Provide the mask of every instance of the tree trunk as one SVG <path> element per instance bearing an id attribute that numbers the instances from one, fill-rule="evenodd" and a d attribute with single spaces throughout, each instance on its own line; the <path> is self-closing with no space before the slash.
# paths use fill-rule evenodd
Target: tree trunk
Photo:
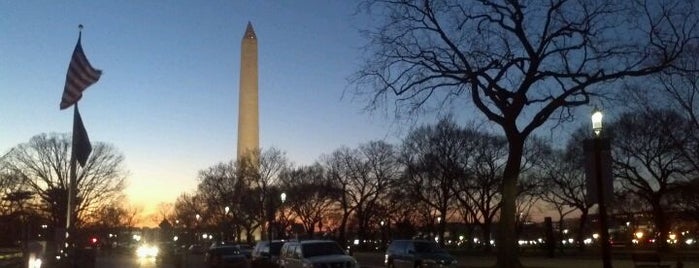
<path id="1" fill-rule="evenodd" d="M 585 246 L 582 239 L 583 239 L 585 231 L 585 225 L 587 218 L 588 214 L 587 210 L 582 210 L 582 213 L 580 217 L 580 223 L 579 221 L 578 231 L 576 239 L 578 242 L 578 247 L 580 252 L 586 251 L 585 250 Z"/>
<path id="2" fill-rule="evenodd" d="M 445 246 L 444 235 L 446 231 L 446 225 L 447 223 L 446 216 L 443 216 L 441 220 L 441 221 L 438 222 L 438 237 L 439 241 L 438 242 L 441 247 L 443 247 Z M 440 210 L 440 215 L 447 215 L 446 210 L 442 210 L 441 212 Z"/>
<path id="3" fill-rule="evenodd" d="M 483 237 L 485 245 L 485 252 L 489 252 L 488 253 L 492 252 L 492 246 L 490 242 L 491 240 L 491 234 L 492 230 L 491 225 L 492 227 L 492 221 L 489 217 L 485 217 L 483 225 L 482 224 Z"/>
<path id="4" fill-rule="evenodd" d="M 345 212 L 343 215 L 341 223 L 339 229 L 339 234 L 338 241 L 343 248 L 347 246 L 346 241 L 346 227 L 349 216 L 349 213 Z"/>
<path id="5" fill-rule="evenodd" d="M 248 229 L 246 232 L 246 239 L 248 244 L 254 243 L 255 241 L 254 235 L 252 230 Z"/>
<path id="6" fill-rule="evenodd" d="M 497 250 L 497 262 L 496 266 L 502 268 L 522 268 L 519 258 L 516 233 L 516 223 L 515 219 L 516 213 L 516 202 L 518 177 L 520 172 L 524 143 L 523 139 L 517 135 L 508 135 L 509 147 L 509 153 L 503 176 L 502 195 L 502 204 L 500 214 L 499 226 L 496 246 Z"/>
<path id="7" fill-rule="evenodd" d="M 315 224 L 311 224 L 309 227 L 308 225 L 306 230 L 308 238 L 308 239 L 312 239 L 314 238 L 314 234 Z"/>
<path id="8" fill-rule="evenodd" d="M 660 198 L 654 197 L 652 206 L 653 210 L 654 222 L 656 226 L 656 230 L 657 237 L 655 237 L 658 252 L 668 252 L 669 248 L 667 242 L 669 232 L 665 215 L 662 205 L 660 203 Z"/>

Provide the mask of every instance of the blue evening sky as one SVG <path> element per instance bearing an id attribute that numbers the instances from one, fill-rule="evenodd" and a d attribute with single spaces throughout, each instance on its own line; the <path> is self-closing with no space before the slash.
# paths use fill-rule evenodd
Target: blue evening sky
<path id="1" fill-rule="evenodd" d="M 285 152 L 290 160 L 297 165 L 308 164 L 342 146 L 353 147 L 372 140 L 386 139 L 394 144 L 407 128 L 381 113 L 369 114 L 362 111 L 365 103 L 352 101 L 352 96 L 342 97 L 350 76 L 361 65 L 362 47 L 365 43 L 358 31 L 369 21 L 354 15 L 356 1 L 324 0 L 132 1 L 0 1 L 0 155 L 38 134 L 55 132 L 68 133 L 72 128 L 72 110 L 58 110 L 68 64 L 78 36 L 78 25 L 83 24 L 82 46 L 92 65 L 104 71 L 100 81 L 88 88 L 80 102 L 81 114 L 91 140 L 110 143 L 124 154 L 129 172 L 127 194 L 132 203 L 143 207 L 145 213 L 153 212 L 160 202 L 174 202 L 178 195 L 196 189 L 198 172 L 218 163 L 233 160 L 236 152 L 240 44 L 247 22 L 252 22 L 258 38 L 259 68 L 260 146 L 264 148 L 275 147 Z M 456 115 L 460 122 L 485 119 L 474 108 L 467 106 Z M 559 131 L 544 127 L 540 134 L 547 136 Z M 438 113 L 422 118 L 434 123 Z"/>
<path id="2" fill-rule="evenodd" d="M 352 1 L 256 1 L 240 0 L 218 1 L 4 1 L 0 2 L 0 138 L 0 154 L 40 133 L 70 132 L 72 127 L 72 110 L 58 110 L 68 64 L 78 36 L 78 25 L 83 24 L 82 46 L 93 66 L 104 71 L 100 81 L 88 88 L 79 104 L 84 123 L 92 141 L 110 142 L 125 155 L 129 173 L 127 193 L 131 201 L 149 211 L 162 202 L 173 202 L 179 194 L 196 188 L 198 171 L 220 162 L 233 159 L 236 151 L 239 60 L 241 39 L 248 21 L 252 22 L 259 40 L 260 138 L 262 148 L 276 147 L 286 152 L 290 160 L 297 164 L 310 164 L 322 154 L 329 153 L 343 145 L 353 147 L 361 143 L 378 139 L 395 139 L 395 130 L 386 116 L 362 113 L 363 104 L 342 96 L 349 76 L 357 69 L 363 41 L 357 30 L 363 22 L 352 14 L 356 4 Z"/>

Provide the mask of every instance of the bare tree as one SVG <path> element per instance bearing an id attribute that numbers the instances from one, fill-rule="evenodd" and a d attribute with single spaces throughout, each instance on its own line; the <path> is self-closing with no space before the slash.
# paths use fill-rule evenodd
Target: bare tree
<path id="1" fill-rule="evenodd" d="M 689 53 L 684 54 L 676 68 L 670 69 L 663 72 L 657 76 L 661 86 L 669 97 L 677 104 L 678 110 L 688 118 L 693 126 L 699 127 L 699 60 L 696 58 L 699 53 L 699 44 L 695 44 L 687 49 Z"/>
<path id="2" fill-rule="evenodd" d="M 157 221 L 166 220 L 167 220 L 171 219 L 174 214 L 174 205 L 173 203 L 163 202 L 159 202 L 157 206 L 157 211 L 158 217 Z"/>
<path id="3" fill-rule="evenodd" d="M 414 199 L 411 194 L 411 189 L 407 189 L 407 187 L 402 187 L 399 183 L 390 188 L 388 197 L 385 199 L 386 203 L 383 207 L 385 212 L 387 233 L 387 238 L 391 239 L 402 238 L 411 238 L 415 233 L 419 225 L 424 225 L 426 221 L 421 221 L 421 217 L 423 214 L 419 207 L 423 203 L 417 202 L 406 202 L 406 200 L 412 200 Z"/>
<path id="4" fill-rule="evenodd" d="M 24 181 L 26 178 L 9 170 L 4 170 L 0 167 L 0 215 L 10 215 L 21 209 L 17 201 L 20 198 L 23 204 L 32 197 L 32 193 Z"/>
<path id="5" fill-rule="evenodd" d="M 287 199 L 284 205 L 288 208 L 290 213 L 283 216 L 288 217 L 292 217 L 301 221 L 308 237 L 310 238 L 314 237 L 315 231 L 321 227 L 323 218 L 335 207 L 337 198 L 340 193 L 332 184 L 328 179 L 322 166 L 318 163 L 310 166 L 304 166 L 295 168 L 284 173 L 281 179 L 281 187 L 287 195 Z M 286 223 L 289 219 L 281 219 Z"/>
<path id="6" fill-rule="evenodd" d="M 566 215 L 576 211 L 580 212 L 579 222 L 577 228 L 576 240 L 581 251 L 584 250 L 583 237 L 589 212 L 593 205 L 587 202 L 586 181 L 584 170 L 584 154 L 582 150 L 583 139 L 587 136 L 583 133 L 590 132 L 583 128 L 579 128 L 570 140 L 564 150 L 553 150 L 549 153 L 542 156 L 542 161 L 539 167 L 540 172 L 539 174 L 545 189 L 542 196 L 542 199 L 553 206 L 559 214 L 559 232 L 562 232 L 563 228 L 562 224 Z"/>
<path id="7" fill-rule="evenodd" d="M 671 99 L 671 106 L 679 113 L 689 120 L 691 133 L 695 133 L 691 141 L 694 145 L 685 148 L 684 155 L 693 166 L 696 171 L 699 172 L 699 61 L 696 56 L 699 55 L 699 44 L 689 47 L 689 52 L 680 61 L 678 68 L 667 70 L 661 74 L 656 76 L 660 86 L 664 90 L 663 93 Z M 657 102 L 648 102 L 652 104 Z"/>
<path id="8" fill-rule="evenodd" d="M 203 199 L 192 193 L 182 193 L 177 198 L 174 205 L 174 213 L 176 218 L 176 222 L 188 228 L 192 228 L 198 225 L 196 214 L 201 214 L 205 209 L 205 203 L 201 200 Z"/>
<path id="9" fill-rule="evenodd" d="M 324 157 L 322 164 L 327 171 L 327 174 L 335 187 L 342 193 L 337 200 L 342 211 L 342 217 L 339 228 L 339 241 L 345 244 L 347 227 L 351 216 L 354 215 L 357 221 L 359 236 L 363 237 L 370 226 L 372 217 L 376 215 L 382 199 L 386 197 L 390 186 L 396 178 L 398 173 L 394 149 L 390 144 L 380 141 L 374 141 L 359 146 L 356 150 L 344 147 L 336 150 L 329 156 Z"/>
<path id="10" fill-rule="evenodd" d="M 231 162 L 220 163 L 199 172 L 198 194 L 206 205 L 206 210 L 205 217 L 212 219 L 214 223 L 225 227 L 236 226 L 235 234 L 237 239 L 240 232 L 238 220 L 242 218 L 256 218 L 258 215 L 254 209 L 244 209 L 242 200 L 249 192 L 249 187 L 239 178 L 235 163 Z M 243 215 L 244 212 L 254 211 L 253 215 Z M 228 211 L 225 210 L 228 206 Z"/>
<path id="11" fill-rule="evenodd" d="M 601 84 L 628 77 L 640 77 L 659 72 L 671 66 L 683 52 L 688 42 L 697 36 L 697 22 L 696 9 L 692 1 L 588 1 L 558 0 L 522 3 L 518 1 L 485 0 L 475 1 L 449 0 L 440 1 L 420 0 L 404 1 L 382 0 L 366 0 L 364 6 L 375 19 L 364 33 L 368 40 L 366 61 L 354 78 L 357 94 L 368 97 L 368 109 L 376 109 L 395 96 L 396 116 L 404 117 L 403 111 L 414 114 L 447 104 L 457 105 L 468 99 L 486 118 L 500 126 L 508 141 L 509 152 L 503 178 L 503 204 L 501 212 L 497 267 L 520 267 L 515 232 L 516 195 L 525 140 L 548 120 L 570 118 L 572 108 L 587 104 L 601 93 Z"/>
<path id="12" fill-rule="evenodd" d="M 456 196 L 461 208 L 468 213 L 463 213 L 465 219 L 471 219 L 480 226 L 485 244 L 486 251 L 491 251 L 491 241 L 492 225 L 499 211 L 501 203 L 500 186 L 502 182 L 502 173 L 504 166 L 504 160 L 507 155 L 507 145 L 506 141 L 503 137 L 472 131 L 471 136 L 468 140 L 472 145 L 471 157 L 468 164 L 469 176 L 461 180 L 458 180 L 455 186 L 457 192 Z"/>
<path id="13" fill-rule="evenodd" d="M 7 164 L 11 171 L 25 179 L 29 187 L 38 197 L 42 203 L 44 211 L 48 214 L 51 221 L 57 226 L 64 226 L 66 218 L 67 192 L 69 177 L 71 138 L 68 134 L 42 134 L 32 137 L 28 143 L 18 145 L 7 157 Z M 109 206 L 120 197 L 123 190 L 126 172 L 123 165 L 124 157 L 112 146 L 104 143 L 96 142 L 93 146 L 92 153 L 84 167 L 77 169 L 77 201 L 75 213 L 73 217 L 78 227 L 85 220 L 105 206 Z"/>
<path id="14" fill-rule="evenodd" d="M 411 189 L 411 196 L 415 197 L 417 201 L 425 203 L 430 209 L 434 210 L 439 218 L 437 232 L 440 244 L 444 246 L 444 232 L 446 231 L 447 217 L 452 209 L 457 194 L 453 186 L 468 176 L 467 166 L 469 159 L 469 153 L 473 150 L 465 137 L 470 135 L 461 128 L 450 118 L 444 118 L 434 126 L 423 126 L 414 130 L 403 140 L 400 160 L 404 167 L 405 172 L 401 184 Z"/>
<path id="15" fill-rule="evenodd" d="M 660 248 L 665 249 L 666 239 L 669 229 L 666 210 L 668 209 L 668 196 L 674 191 L 678 190 L 681 183 L 688 181 L 693 173 L 693 167 L 683 156 L 683 152 L 690 134 L 686 132 L 688 123 L 682 116 L 673 111 L 667 110 L 653 110 L 622 114 L 618 121 L 614 122 L 611 130 L 613 137 L 613 160 L 615 175 L 622 181 L 622 186 L 646 202 L 651 207 L 656 229 L 657 239 Z"/>
<path id="16" fill-rule="evenodd" d="M 373 141 L 360 145 L 358 149 L 367 169 L 366 176 L 368 180 L 373 181 L 373 186 L 376 190 L 375 194 L 366 200 L 365 207 L 360 206 L 357 210 L 357 216 L 359 223 L 359 235 L 366 235 L 363 231 L 372 230 L 372 226 L 379 226 L 380 222 L 380 213 L 383 209 L 387 198 L 389 189 L 394 186 L 402 171 L 398 162 L 396 149 L 393 145 L 383 141 Z"/>
<path id="17" fill-rule="evenodd" d="M 254 223 L 247 219 L 245 222 L 251 224 L 250 228 L 258 228 L 268 222 L 272 221 L 272 214 L 280 202 L 278 192 L 276 189 L 281 174 L 288 169 L 290 165 L 285 153 L 275 147 L 263 150 L 253 151 L 249 156 L 242 159 L 238 159 L 236 163 L 238 175 L 245 185 L 250 190 L 244 200 L 241 200 L 247 207 L 253 204 L 257 206 L 258 215 Z M 251 233 L 248 233 L 248 240 L 252 239 Z"/>
<path id="18" fill-rule="evenodd" d="M 137 207 L 129 206 L 123 202 L 124 198 L 122 197 L 122 202 L 116 203 L 110 206 L 101 207 L 93 216 L 88 223 L 93 227 L 105 229 L 110 229 L 114 230 L 122 228 L 128 229 L 135 226 L 136 222 L 136 217 L 140 211 Z"/>

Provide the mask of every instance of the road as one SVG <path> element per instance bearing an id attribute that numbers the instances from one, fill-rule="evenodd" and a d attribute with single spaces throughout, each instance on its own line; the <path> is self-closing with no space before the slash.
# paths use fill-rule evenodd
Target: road
<path id="1" fill-rule="evenodd" d="M 126 267 L 139 267 L 177 268 L 173 262 L 168 262 L 162 263 L 150 258 L 138 258 L 132 255 L 102 255 L 97 257 L 95 267 L 117 268 Z M 522 257 L 522 262 L 526 267 L 537 268 L 556 268 L 560 267 L 573 268 L 580 268 L 601 267 L 601 261 L 593 259 L 569 258 L 560 258 L 552 259 L 540 257 Z M 458 258 L 460 267 L 477 268 L 492 267 L 495 262 L 494 256 L 462 256 Z M 377 268 L 382 267 L 383 255 L 379 253 L 358 253 L 354 255 L 362 268 Z M 203 260 L 203 255 L 191 255 L 184 258 L 181 268 L 206 268 L 205 264 Z M 615 268 L 633 268 L 634 266 L 631 260 L 625 259 L 616 259 L 612 261 Z M 683 268 L 699 268 L 699 263 L 695 260 L 683 262 Z M 672 268 L 677 267 L 675 261 L 668 261 L 667 264 L 672 264 Z"/>
<path id="2" fill-rule="evenodd" d="M 140 258 L 134 255 L 118 254 L 113 255 L 104 255 L 98 256 L 95 263 L 95 267 L 116 268 L 128 267 L 149 268 L 178 268 L 174 261 L 165 261 L 157 260 L 154 258 Z M 203 255 L 192 255 L 182 259 L 182 265 L 179 267 L 186 268 L 202 268 L 206 267 L 203 259 Z"/>

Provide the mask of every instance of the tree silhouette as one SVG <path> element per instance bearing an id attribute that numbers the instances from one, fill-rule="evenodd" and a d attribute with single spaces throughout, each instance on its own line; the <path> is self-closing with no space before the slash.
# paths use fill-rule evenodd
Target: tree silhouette
<path id="1" fill-rule="evenodd" d="M 363 33 L 367 40 L 365 63 L 353 78 L 356 94 L 367 97 L 368 109 L 376 109 L 394 99 L 396 117 L 405 118 L 431 109 L 455 105 L 468 115 L 474 110 L 460 105 L 468 101 L 485 117 L 499 126 L 507 138 L 509 153 L 503 174 L 502 203 L 498 241 L 497 267 L 520 267 L 515 230 L 516 200 L 525 141 L 538 128 L 551 119 L 570 119 L 574 108 L 584 105 L 604 93 L 601 86 L 623 78 L 645 76 L 662 71 L 673 65 L 691 40 L 697 36 L 697 10 L 692 1 L 576 1 L 558 0 L 522 3 L 518 1 L 490 0 L 471 1 L 453 0 L 436 1 L 426 0 L 401 1 L 383 0 L 366 0 L 363 5 L 373 20 Z"/>
<path id="2" fill-rule="evenodd" d="M 31 138 L 29 142 L 16 146 L 6 158 L 7 167 L 14 173 L 24 178 L 28 189 L 34 193 L 40 201 L 42 211 L 46 213 L 55 227 L 65 226 L 67 202 L 67 192 L 69 181 L 69 175 L 71 140 L 71 136 L 64 134 L 41 134 Z M 103 208 L 118 200 L 123 191 L 126 172 L 123 165 L 124 159 L 123 155 L 110 145 L 96 141 L 93 145 L 93 150 L 85 166 L 77 169 L 77 178 L 76 209 L 72 217 L 77 226 L 94 216 Z"/>

